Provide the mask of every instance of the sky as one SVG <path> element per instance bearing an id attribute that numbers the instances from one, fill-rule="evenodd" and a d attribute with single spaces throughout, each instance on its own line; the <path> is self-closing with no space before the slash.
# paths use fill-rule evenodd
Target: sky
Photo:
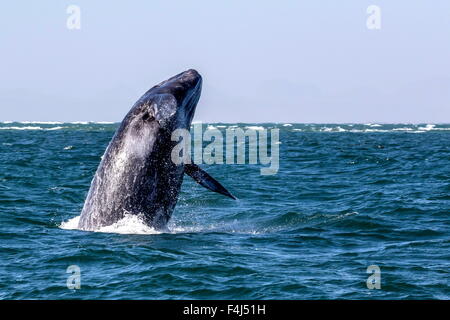
<path id="1" fill-rule="evenodd" d="M 59 1 L 50 0 L 32 1 L 1 1 L 0 10 L 0 121 L 120 121 L 139 97 L 152 86 L 186 69 L 194 68 L 203 75 L 203 89 L 194 120 L 207 122 L 374 123 L 450 123 L 450 1 L 393 0 L 312 0 L 308 1 L 218 0 L 87 1 L 83 0 Z M 80 10 L 80 29 L 68 29 L 67 20 L 73 16 L 66 9 L 75 4 Z M 373 11 L 366 12 L 371 4 L 380 8 L 379 29 L 369 29 L 366 21 L 374 21 Z"/>

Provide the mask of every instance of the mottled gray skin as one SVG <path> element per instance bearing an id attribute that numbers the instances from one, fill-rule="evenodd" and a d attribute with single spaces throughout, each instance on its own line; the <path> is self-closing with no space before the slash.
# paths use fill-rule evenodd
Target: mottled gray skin
<path id="1" fill-rule="evenodd" d="M 175 165 L 171 159 L 171 152 L 177 141 L 171 141 L 171 135 L 174 130 L 180 128 L 189 129 L 201 91 L 202 77 L 194 70 L 188 70 L 157 85 L 145 93 L 135 104 L 126 116 L 109 144 L 93 179 L 79 221 L 79 228 L 85 230 L 93 230 L 113 224 L 123 218 L 125 214 L 141 215 L 146 224 L 157 229 L 163 229 L 170 218 L 177 201 L 184 174 L 184 165 Z"/>

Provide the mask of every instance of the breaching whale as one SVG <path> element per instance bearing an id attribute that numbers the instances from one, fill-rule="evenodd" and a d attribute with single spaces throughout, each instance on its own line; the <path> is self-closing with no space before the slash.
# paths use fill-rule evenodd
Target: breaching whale
<path id="1" fill-rule="evenodd" d="M 171 216 L 177 201 L 184 174 L 188 175 L 201 185 L 213 191 L 235 199 L 223 186 L 195 164 L 175 164 L 170 157 L 176 142 L 171 139 L 172 132 L 177 129 L 190 129 L 192 120 L 201 92 L 202 78 L 198 72 L 191 69 L 177 75 L 151 88 L 136 102 L 120 124 L 105 152 L 94 176 L 79 219 L 79 229 L 92 231 L 104 226 L 108 226 L 122 219 L 126 214 L 139 215 L 147 225 L 156 229 L 164 229 Z"/>

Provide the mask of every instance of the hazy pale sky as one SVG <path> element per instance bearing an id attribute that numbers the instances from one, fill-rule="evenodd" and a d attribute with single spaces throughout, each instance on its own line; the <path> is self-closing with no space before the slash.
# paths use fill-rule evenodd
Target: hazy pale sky
<path id="1" fill-rule="evenodd" d="M 197 108 L 195 120 L 225 122 L 450 122 L 450 0 L 419 1 L 405 0 L 352 0 L 266 1 L 262 0 L 146 1 L 43 1 L 15 1 L 2 1 L 0 8 L 0 120 L 71 121 L 120 121 L 137 99 L 152 86 L 173 75 L 190 68 L 196 68 L 204 78 L 202 97 Z M 68 5 L 78 5 L 81 11 L 81 30 L 69 30 L 65 25 L 70 15 L 66 12 Z M 369 15 L 366 11 L 371 4 L 381 8 L 381 30 L 369 30 L 366 25 Z"/>

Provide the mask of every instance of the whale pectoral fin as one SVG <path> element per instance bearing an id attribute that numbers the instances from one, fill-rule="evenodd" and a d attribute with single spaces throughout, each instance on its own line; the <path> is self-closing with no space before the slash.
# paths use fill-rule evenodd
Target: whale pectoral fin
<path id="1" fill-rule="evenodd" d="M 204 187 L 210 190 L 221 194 L 236 200 L 236 198 L 228 191 L 217 181 L 208 174 L 197 165 L 193 164 L 184 164 L 185 173 L 195 180 L 198 183 Z"/>

